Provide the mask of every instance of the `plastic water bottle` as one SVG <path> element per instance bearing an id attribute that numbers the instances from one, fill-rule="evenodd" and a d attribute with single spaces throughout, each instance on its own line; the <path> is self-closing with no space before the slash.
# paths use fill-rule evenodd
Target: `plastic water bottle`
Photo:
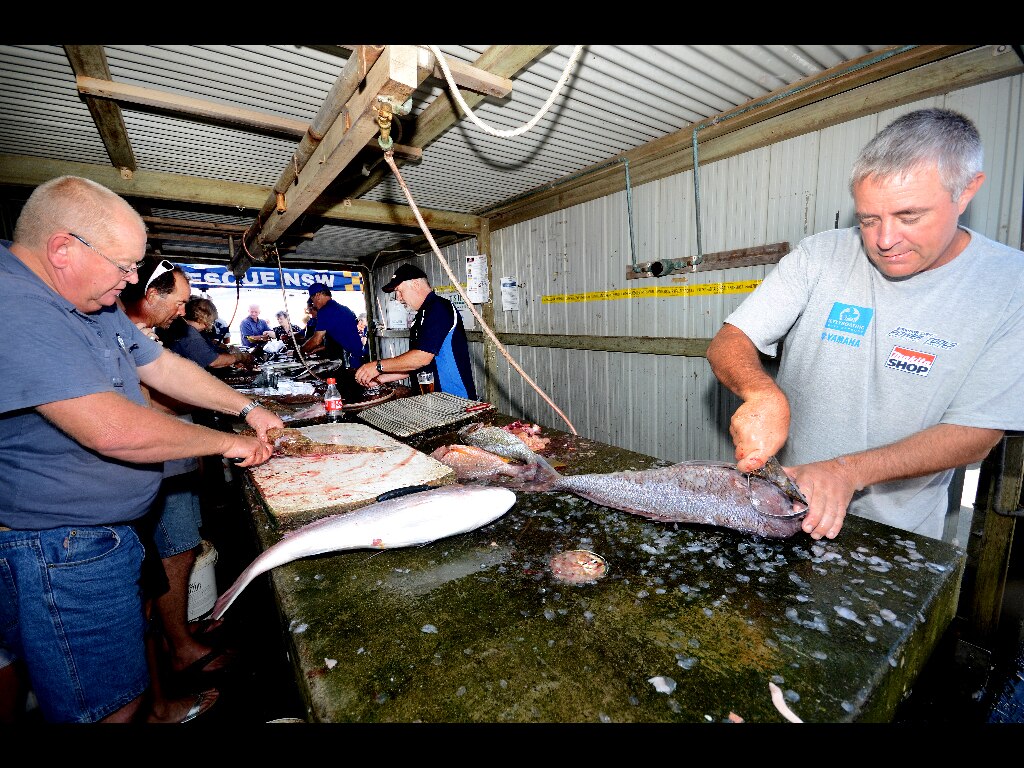
<path id="1" fill-rule="evenodd" d="M 324 403 L 328 421 L 334 423 L 341 421 L 343 412 L 342 410 L 343 400 L 337 387 L 335 378 L 327 378 L 327 387 L 324 396 Z"/>

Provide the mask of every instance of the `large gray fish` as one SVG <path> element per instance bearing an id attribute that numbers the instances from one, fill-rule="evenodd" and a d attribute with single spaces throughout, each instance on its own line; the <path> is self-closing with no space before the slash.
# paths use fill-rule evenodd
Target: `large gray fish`
<path id="1" fill-rule="evenodd" d="M 740 472 L 733 464 L 703 461 L 684 462 L 658 469 L 577 475 L 562 475 L 516 436 L 500 428 L 471 424 L 458 433 L 469 444 L 536 468 L 535 479 L 525 474 L 517 488 L 528 491 L 567 491 L 607 507 L 666 522 L 699 523 L 719 526 L 772 538 L 787 538 L 798 531 L 807 506 L 806 501 L 773 457 L 762 470 L 747 474 Z M 481 472 L 472 479 L 481 480 L 489 477 Z M 458 475 L 461 467 L 452 465 Z"/>
<path id="2" fill-rule="evenodd" d="M 568 491 L 601 505 L 660 521 L 715 525 L 772 538 L 788 538 L 799 530 L 807 506 L 795 500 L 776 484 L 757 476 L 742 473 L 731 463 L 691 461 L 654 469 L 597 474 L 561 475 L 534 489 Z"/>
<path id="3" fill-rule="evenodd" d="M 514 492 L 500 487 L 450 485 L 380 501 L 352 511 L 329 516 L 303 526 L 287 534 L 253 560 L 216 602 L 211 615 L 213 619 L 220 619 L 242 591 L 255 577 L 276 567 L 300 558 L 336 551 L 359 549 L 390 549 L 423 544 L 485 526 L 505 514 L 517 500 Z"/>

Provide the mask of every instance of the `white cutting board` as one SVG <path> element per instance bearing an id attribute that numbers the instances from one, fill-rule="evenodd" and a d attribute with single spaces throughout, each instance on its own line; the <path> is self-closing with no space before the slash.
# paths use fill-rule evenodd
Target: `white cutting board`
<path id="1" fill-rule="evenodd" d="M 298 428 L 303 435 L 317 442 L 359 446 L 379 446 L 389 450 L 377 453 L 337 454 L 315 457 L 274 457 L 264 464 L 248 469 L 250 477 L 261 495 L 267 510 L 282 530 L 289 530 L 330 514 L 353 510 L 374 502 L 379 495 L 402 487 L 420 485 L 441 486 L 456 482 L 455 471 L 431 457 L 367 425 L 351 423 L 329 423 Z"/>

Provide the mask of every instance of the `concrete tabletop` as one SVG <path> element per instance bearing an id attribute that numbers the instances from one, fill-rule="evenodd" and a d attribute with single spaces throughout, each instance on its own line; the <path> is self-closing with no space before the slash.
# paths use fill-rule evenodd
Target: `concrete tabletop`
<path id="1" fill-rule="evenodd" d="M 766 539 L 717 527 L 657 522 L 597 505 L 568 493 L 519 493 L 512 509 L 492 525 L 410 549 L 349 551 L 292 561 L 259 578 L 269 578 L 310 722 L 786 722 L 772 698 L 769 682 L 778 687 L 790 711 L 805 722 L 889 721 L 955 614 L 966 555 L 953 545 L 850 516 L 837 540 L 814 541 L 800 532 L 786 541 Z M 544 432 L 554 439 L 546 455 L 567 474 L 665 467 L 668 462 L 552 430 Z M 604 558 L 608 569 L 601 579 L 577 585 L 557 579 L 549 562 L 554 555 L 582 549 Z M 249 476 L 242 476 L 260 546 L 269 547 L 281 537 Z M 445 434 L 413 445 L 425 451 L 456 438 Z"/>

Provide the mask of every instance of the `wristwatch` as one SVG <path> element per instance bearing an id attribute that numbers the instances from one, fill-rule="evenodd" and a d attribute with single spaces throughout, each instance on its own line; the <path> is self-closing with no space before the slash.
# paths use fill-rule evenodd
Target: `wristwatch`
<path id="1" fill-rule="evenodd" d="M 253 400 L 248 404 L 240 411 L 238 415 L 240 419 L 244 420 L 248 414 L 250 412 L 261 405 L 261 403 L 255 400 Z"/>
<path id="2" fill-rule="evenodd" d="M 380 373 L 384 373 L 381 360 L 378 360 L 376 366 L 377 371 Z"/>

